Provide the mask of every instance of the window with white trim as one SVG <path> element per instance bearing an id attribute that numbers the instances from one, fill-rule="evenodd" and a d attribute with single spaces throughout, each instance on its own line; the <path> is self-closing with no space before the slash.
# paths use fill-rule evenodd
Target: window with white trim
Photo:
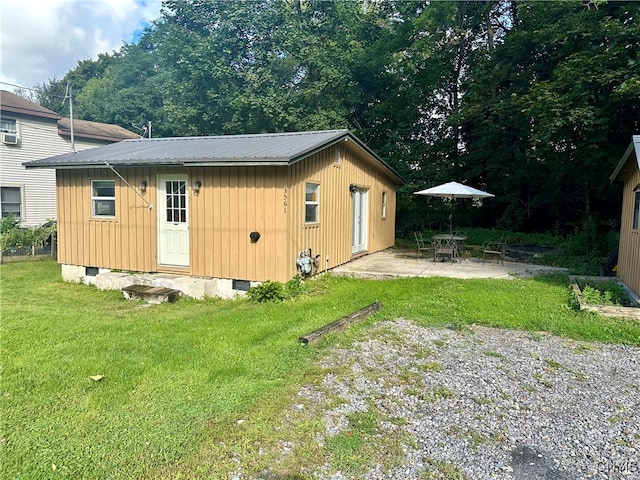
<path id="1" fill-rule="evenodd" d="M 91 182 L 92 198 L 92 217 L 115 217 L 115 180 L 94 180 Z"/>
<path id="2" fill-rule="evenodd" d="M 4 218 L 10 216 L 14 217 L 16 219 L 22 219 L 22 196 L 21 187 L 1 187 L 0 192 L 1 217 Z"/>
<path id="3" fill-rule="evenodd" d="M 306 183 L 305 204 L 305 224 L 315 223 L 319 223 L 319 184 L 313 183 Z"/>
<path id="4" fill-rule="evenodd" d="M 381 207 L 381 217 L 382 219 L 386 219 L 387 209 L 387 192 L 382 192 Z"/>
<path id="5" fill-rule="evenodd" d="M 638 230 L 640 226 L 640 191 L 636 191 L 635 194 L 634 206 L 633 211 L 633 218 L 632 229 L 634 230 Z"/>
<path id="6" fill-rule="evenodd" d="M 17 123 L 15 119 L 6 118 L 2 117 L 4 118 L 0 118 L 0 132 L 5 133 L 17 133 Z"/>

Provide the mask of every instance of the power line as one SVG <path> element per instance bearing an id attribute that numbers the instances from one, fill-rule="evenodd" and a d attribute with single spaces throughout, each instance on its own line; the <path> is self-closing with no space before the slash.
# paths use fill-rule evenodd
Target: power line
<path id="1" fill-rule="evenodd" d="M 35 92 L 37 92 L 37 89 L 29 87 L 27 87 L 11 83 L 2 81 L 0 81 L 0 84 L 8 85 L 22 89 L 29 90 Z"/>

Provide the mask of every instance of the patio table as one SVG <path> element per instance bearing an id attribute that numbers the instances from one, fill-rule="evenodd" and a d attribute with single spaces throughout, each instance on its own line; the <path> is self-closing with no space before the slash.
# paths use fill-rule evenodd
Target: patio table
<path id="1" fill-rule="evenodd" d="M 434 261 L 437 261 L 438 257 L 448 256 L 452 262 L 464 258 L 464 247 L 467 237 L 463 236 L 448 234 L 438 234 L 433 236 L 434 254 Z"/>

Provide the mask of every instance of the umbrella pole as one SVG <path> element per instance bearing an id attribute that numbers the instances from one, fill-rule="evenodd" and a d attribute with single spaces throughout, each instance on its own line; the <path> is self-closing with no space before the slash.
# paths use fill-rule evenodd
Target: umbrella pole
<path id="1" fill-rule="evenodd" d="M 454 197 L 451 198 L 450 215 L 449 217 L 450 221 L 450 235 L 453 235 L 452 230 L 452 223 L 453 207 Z"/>

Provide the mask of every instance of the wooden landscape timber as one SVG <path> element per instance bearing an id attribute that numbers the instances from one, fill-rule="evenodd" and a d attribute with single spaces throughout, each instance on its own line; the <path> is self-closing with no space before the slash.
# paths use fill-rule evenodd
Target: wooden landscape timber
<path id="1" fill-rule="evenodd" d="M 299 341 L 306 345 L 315 344 L 326 334 L 336 332 L 340 332 L 348 328 L 351 324 L 361 320 L 369 316 L 379 310 L 382 306 L 381 302 L 375 301 L 375 302 L 359 310 L 340 319 L 326 325 L 304 336 L 299 337 Z"/>

